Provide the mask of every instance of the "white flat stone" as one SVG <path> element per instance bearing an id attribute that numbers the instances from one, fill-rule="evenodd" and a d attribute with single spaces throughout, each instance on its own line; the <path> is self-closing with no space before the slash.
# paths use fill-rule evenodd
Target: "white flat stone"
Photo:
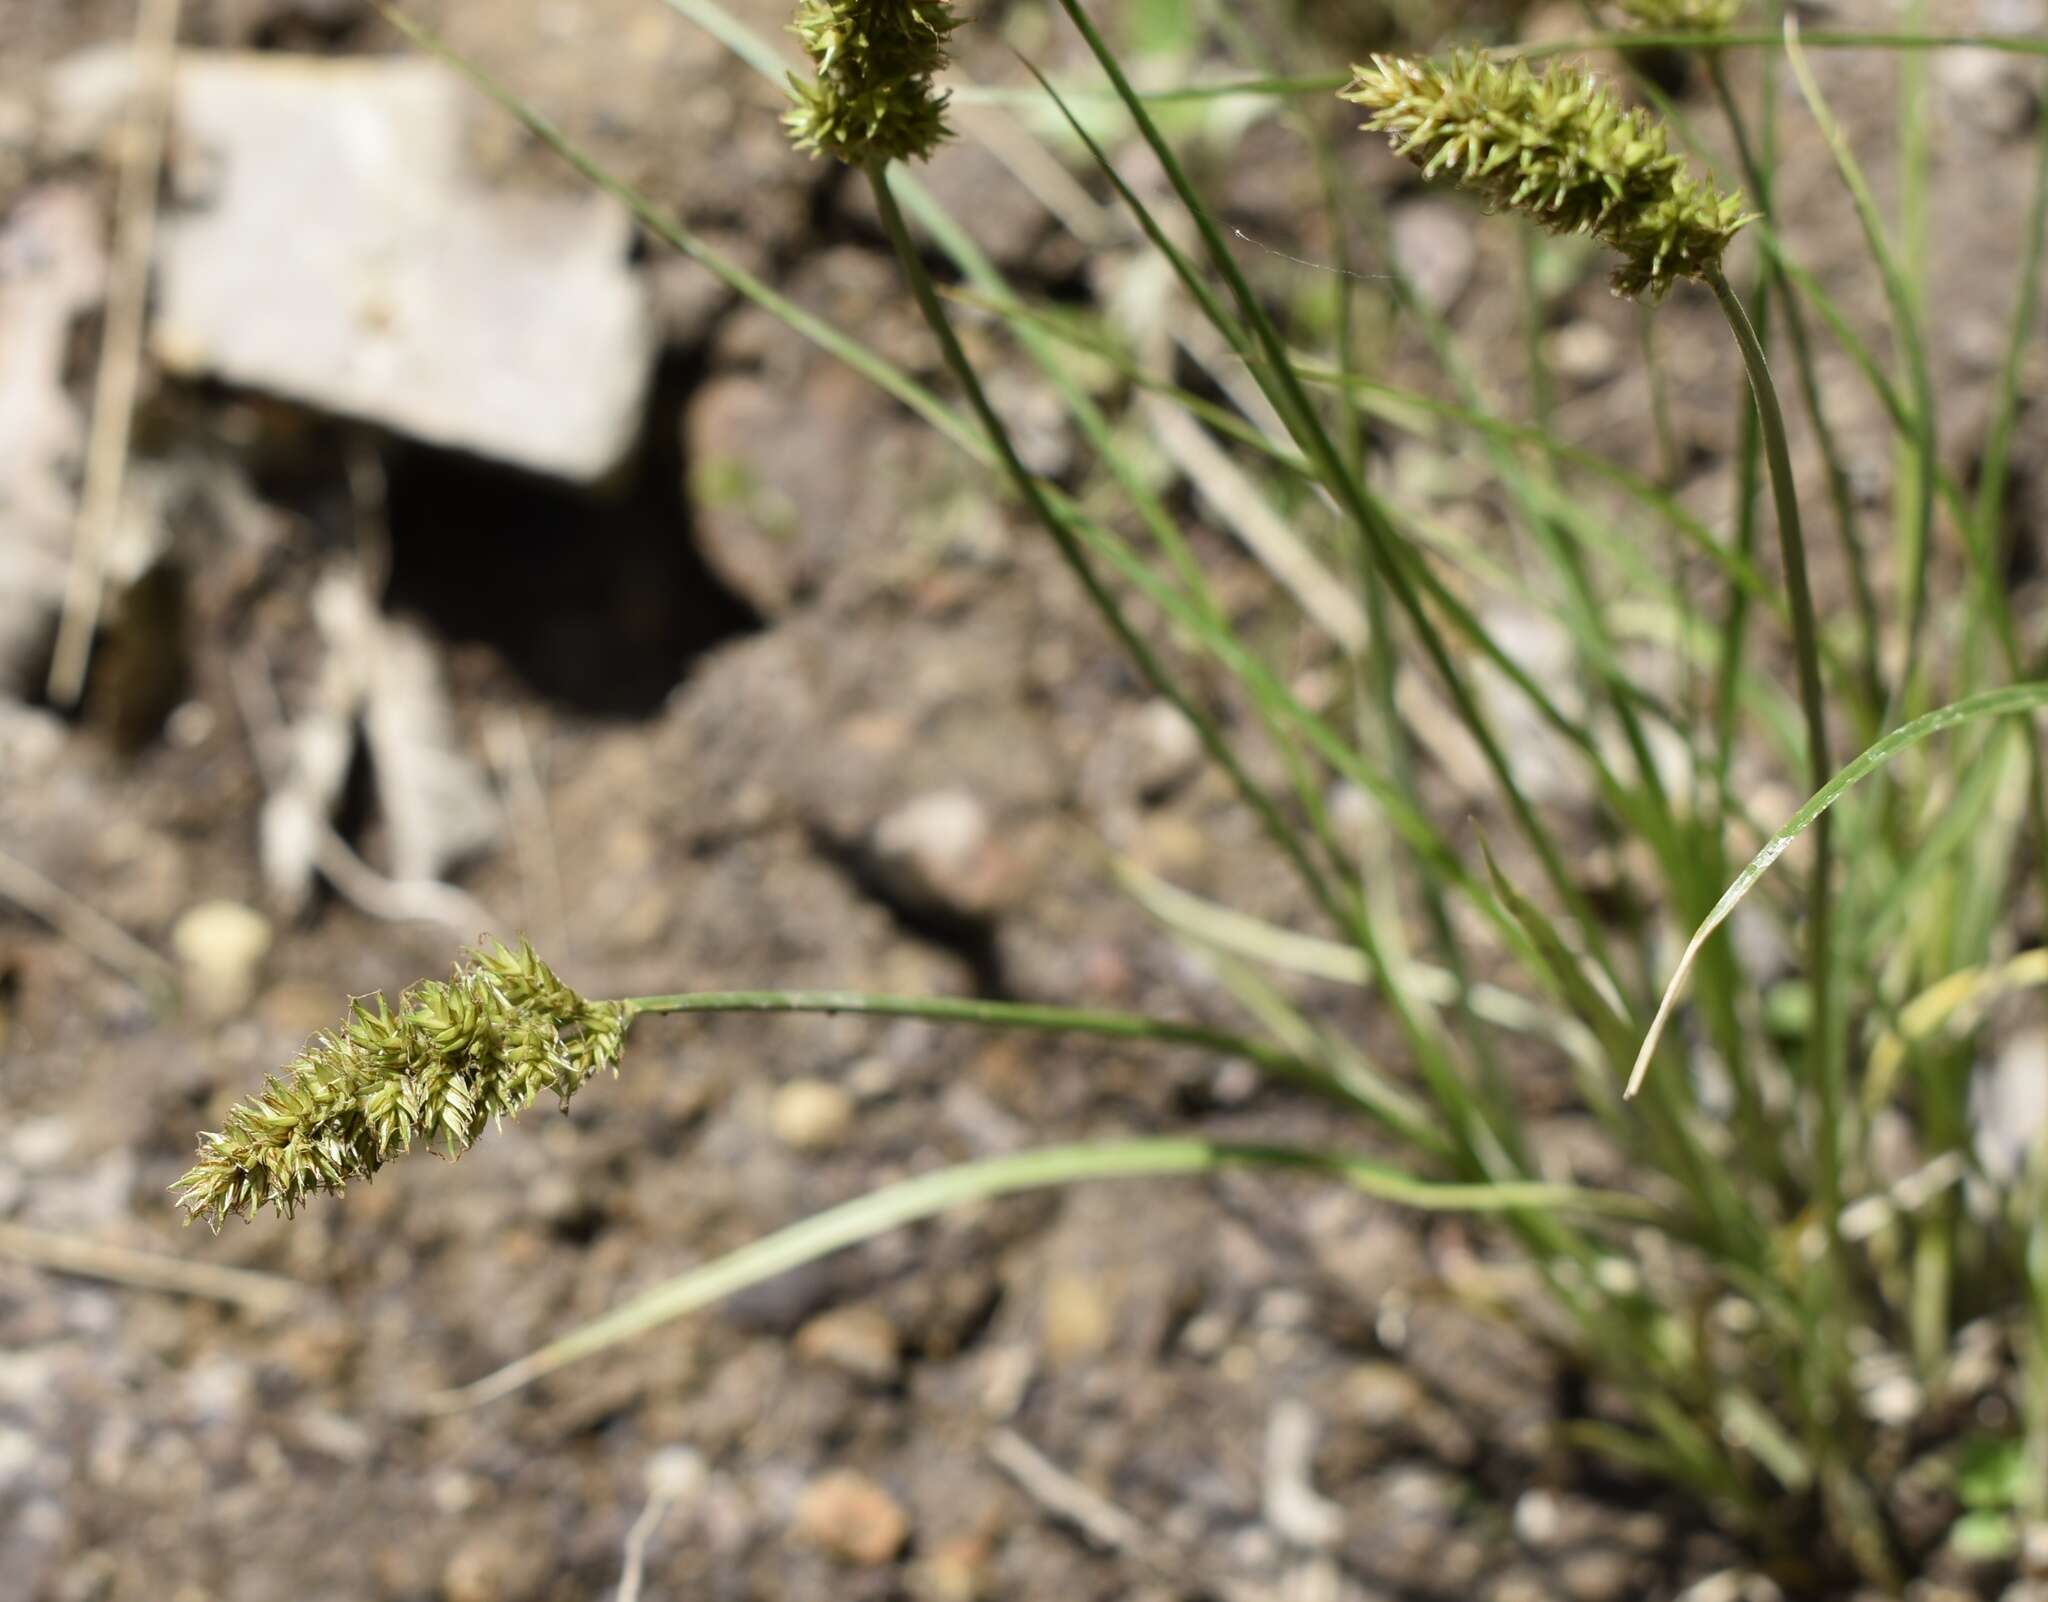
<path id="1" fill-rule="evenodd" d="M 476 92 L 438 63 L 187 52 L 179 57 L 174 89 L 173 206 L 163 221 L 153 353 L 167 369 L 277 395 L 568 481 L 594 481 L 619 463 L 636 439 L 655 354 L 655 328 L 646 287 L 629 262 L 632 219 L 610 196 L 493 186 L 469 168 L 462 137 Z"/>

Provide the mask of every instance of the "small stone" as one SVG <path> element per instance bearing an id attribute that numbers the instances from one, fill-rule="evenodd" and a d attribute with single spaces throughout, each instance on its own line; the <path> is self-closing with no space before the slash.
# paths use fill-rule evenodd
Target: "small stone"
<path id="1" fill-rule="evenodd" d="M 464 138 L 471 89 L 436 62 L 396 57 L 327 58 L 184 51 L 176 74 L 173 181 L 179 200 L 163 221 L 153 352 L 171 370 L 283 396 L 428 441 L 574 482 L 599 481 L 634 447 L 656 355 L 654 323 L 644 283 L 631 267 L 632 218 L 611 196 L 495 186 L 470 167 Z"/>
<path id="2" fill-rule="evenodd" d="M 851 1129 L 855 1110 L 851 1096 L 837 1085 L 821 1080 L 797 1079 L 782 1086 L 775 1093 L 770 1110 L 770 1127 L 776 1139 L 792 1149 L 807 1151 L 830 1150 L 842 1145 Z"/>
<path id="3" fill-rule="evenodd" d="M 875 1385 L 892 1384 L 901 1373 L 901 1344 L 897 1330 L 885 1313 L 871 1306 L 852 1306 L 833 1309 L 810 1320 L 798 1333 L 794 1344 L 798 1354 L 807 1360 L 824 1363 Z"/>
<path id="4" fill-rule="evenodd" d="M 236 902 L 221 900 L 203 903 L 188 910 L 178 920 L 171 933 L 171 944 L 179 964 L 184 997 L 201 1016 L 216 1021 L 247 1012 L 257 993 L 262 965 L 272 942 L 271 924 L 260 912 Z"/>
<path id="5" fill-rule="evenodd" d="M 1538 1574 L 1531 1570 L 1518 1568 L 1509 1570 L 1492 1578 L 1483 1594 L 1483 1602 L 1551 1602 L 1553 1593 Z"/>
<path id="6" fill-rule="evenodd" d="M 1999 1049 L 1988 1067 L 1980 1068 L 1971 1085 L 1969 1112 L 1978 1162 L 1993 1182 L 2014 1183 L 2036 1142 L 2037 1133 L 2048 1118 L 2048 1030 L 2030 1029 L 2013 1034 Z"/>
<path id="7" fill-rule="evenodd" d="M 0 1426 L 0 1491 L 11 1491 L 26 1481 L 37 1461 L 38 1453 L 36 1438 L 28 1431 Z"/>
<path id="8" fill-rule="evenodd" d="M 1938 52 L 1933 67 L 1942 102 L 1952 116 L 1994 139 L 2007 139 L 2025 132 L 2039 113 L 2039 98 L 2023 60 L 2006 52 L 1987 48 L 1965 48 Z"/>
<path id="9" fill-rule="evenodd" d="M 1572 1552 L 1558 1560 L 1555 1572 L 1558 1583 L 1575 1602 L 1614 1602 L 1635 1592 L 1635 1560 L 1631 1555 L 1612 1548 L 1593 1547 Z"/>
<path id="10" fill-rule="evenodd" d="M 504 1528 L 495 1528 L 468 1536 L 455 1547 L 443 1569 L 440 1584 L 441 1602 L 516 1602 L 534 1595 L 544 1576 L 545 1565 L 535 1561 L 539 1555 L 527 1545 L 508 1538 Z"/>
<path id="11" fill-rule="evenodd" d="M 795 1530 L 801 1539 L 843 1561 L 862 1567 L 875 1567 L 894 1561 L 909 1538 L 909 1521 L 902 1507 L 887 1491 L 866 1476 L 852 1470 L 834 1470 L 813 1481 L 802 1494 L 795 1515 Z"/>
<path id="12" fill-rule="evenodd" d="M 1355 1369 L 1345 1382 L 1345 1398 L 1354 1417 L 1369 1430 L 1382 1433 L 1402 1424 L 1425 1402 L 1421 1387 L 1408 1372 L 1395 1364 L 1384 1362 L 1366 1362 Z"/>
<path id="13" fill-rule="evenodd" d="M 1549 363 L 1559 376 L 1585 383 L 1592 383 L 1609 377 L 1615 369 L 1618 355 L 1616 339 L 1606 328 L 1589 319 L 1569 323 L 1551 333 L 1544 342 Z"/>
<path id="14" fill-rule="evenodd" d="M 891 891 L 917 906 L 969 916 L 984 915 L 995 907 L 1007 876 L 1003 855 L 994 847 L 992 824 L 984 805 L 969 792 L 957 789 L 928 793 L 898 807 L 875 826 L 870 842 L 875 869 Z"/>
<path id="15" fill-rule="evenodd" d="M 1042 1342 L 1047 1355 L 1058 1363 L 1094 1356 L 1107 1348 L 1114 1334 L 1116 1308 L 1102 1283 L 1094 1277 L 1076 1274 L 1062 1274 L 1053 1279 L 1047 1288 L 1041 1319 Z"/>
<path id="16" fill-rule="evenodd" d="M 1554 1544 L 1558 1539 L 1563 1522 L 1562 1511 L 1557 1496 L 1547 1490 L 1533 1489 L 1522 1494 L 1515 1506 L 1512 1522 L 1517 1537 L 1525 1546 L 1539 1550 Z"/>
<path id="17" fill-rule="evenodd" d="M 1390 223 L 1392 252 L 1397 264 L 1425 302 L 1439 311 L 1447 310 L 1471 281 L 1477 258 L 1470 208 L 1448 200 L 1424 199 L 1403 204 L 1393 209 Z"/>
<path id="18" fill-rule="evenodd" d="M 24 1119 L 15 1129 L 9 1142 L 9 1153 L 14 1163 L 30 1173 L 47 1172 L 68 1164 L 77 1146 L 77 1130 L 70 1121 L 55 1115 Z"/>
<path id="19" fill-rule="evenodd" d="M 963 1535 L 944 1540 L 917 1567 L 912 1579 L 913 1593 L 924 1602 L 974 1602 L 987 1593 L 992 1579 L 993 1555 L 988 1540 L 978 1535 Z"/>
<path id="20" fill-rule="evenodd" d="M 655 1452 L 648 1461 L 644 1475 L 650 1499 L 673 1503 L 692 1501 L 702 1492 L 708 1479 L 708 1469 L 701 1453 L 686 1447 L 668 1447 Z"/>
<path id="21" fill-rule="evenodd" d="M 1128 853 L 1138 865 L 1161 877 L 1171 878 L 1191 872 L 1208 859 L 1212 849 L 1212 838 L 1197 824 L 1177 812 L 1163 811 L 1147 816 Z"/>

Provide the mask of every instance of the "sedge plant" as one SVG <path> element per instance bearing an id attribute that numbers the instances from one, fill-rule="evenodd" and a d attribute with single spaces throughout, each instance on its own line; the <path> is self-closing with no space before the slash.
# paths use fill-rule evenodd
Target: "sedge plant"
<path id="1" fill-rule="evenodd" d="M 1335 317 L 1290 319 L 1233 245 L 1185 159 L 1081 0 L 1057 0 L 1101 75 L 1095 84 L 1037 87 L 1040 135 L 1090 159 L 1168 295 L 1172 363 L 1141 353 L 1132 329 L 1021 294 L 910 170 L 952 139 L 947 56 L 964 14 L 944 0 L 801 0 L 787 126 L 798 149 L 859 174 L 946 375 L 936 387 L 776 292 L 610 175 L 518 96 L 458 63 L 655 233 L 866 377 L 994 474 L 1048 539 L 1146 685 L 1185 716 L 1318 923 L 1283 929 L 1123 866 L 1125 887 L 1181 939 L 1206 952 L 1249 1022 L 1243 1030 L 1045 1003 L 772 991 L 585 1000 L 527 946 L 485 945 L 450 976 L 353 1012 L 207 1137 L 180 1193 L 212 1221 L 347 1188 L 416 1143 L 453 1155 L 545 1093 L 567 1103 L 657 1017 L 732 1011 L 858 1013 L 1145 1041 L 1233 1058 L 1357 1121 L 1358 1136 L 1327 1147 L 1261 1147 L 1190 1132 L 1047 1148 L 927 1173 L 851 1201 L 648 1291 L 440 1403 L 485 1401 L 820 1254 L 965 1201 L 1033 1187 L 1260 1167 L 1314 1172 L 1400 1206 L 1481 1214 L 1532 1266 L 1550 1317 L 1626 1415 L 1566 1421 L 1565 1440 L 1680 1486 L 1758 1547 L 1891 1586 L 1930 1553 L 1894 1516 L 1893 1483 L 1983 1460 L 2048 1465 L 2048 1165 L 2037 1133 L 2001 1171 L 1972 1133 L 1978 1055 L 1997 1003 L 2048 981 L 2048 952 L 2025 947 L 2026 859 L 2044 860 L 2035 719 L 2048 685 L 2001 582 L 1999 507 L 2048 206 L 2048 133 L 2043 136 L 1984 482 L 1972 492 L 1941 460 L 1925 373 L 1923 253 L 1896 250 L 1796 45 L 1787 49 L 1900 322 L 1893 364 L 1870 351 L 1770 213 L 1784 134 L 1761 138 L 1717 52 L 1777 37 L 1733 32 L 1724 0 L 1630 5 L 1650 37 L 1706 50 L 1751 194 L 1724 189 L 1676 148 L 1684 117 L 1651 113 L 1581 67 L 1464 50 L 1435 61 L 1383 56 L 1330 83 L 1429 178 L 1613 255 L 1612 288 L 1645 306 L 1711 297 L 1748 390 L 1734 532 L 1712 528 L 1661 483 L 1506 408 L 1457 332 L 1397 270 L 1385 294 L 1339 277 Z M 1186 471 L 1234 474 L 1226 507 L 1297 620 L 1284 653 L 1234 611 L 1131 433 L 1164 406 L 1206 442 Z M 1819 329 L 1846 355 L 1900 441 L 1893 590 L 1869 578 L 1815 372 Z M 1830 481 L 1832 561 L 1854 575 L 1851 605 L 1824 613 L 1769 350 L 1723 263 L 1738 234 L 1760 244 L 1752 301 L 1774 300 Z M 1002 334 L 1061 404 L 1089 465 L 1059 481 L 1028 466 L 957 326 L 967 316 Z M 1580 1185 L 1532 1140 L 1516 1077 L 1533 1052 L 1558 1064 L 1631 1178 L 1626 1187 Z M 1385 470 L 1386 441 L 1490 484 L 1500 543 L 1472 536 Z M 1298 998 L 1306 977 L 1368 991 L 1394 1043 L 1379 1059 Z M 1388 381 L 1372 363 L 1408 322 L 1455 382 L 1450 397 Z M 1354 157 L 1312 128 L 1334 224 L 1375 225 Z M 1120 110 L 1167 180 L 1168 201 L 1143 200 L 1102 142 L 1104 102 Z M 1491 620 L 1503 605 L 1552 619 L 1571 667 L 1534 671 Z M 665 0 L 771 75 L 781 54 L 710 0 Z M 1930 1433 L 1928 1419 L 2004 1407 L 2015 1422 L 1986 1446 Z M 1988 1338 L 2009 1358 L 1988 1396 L 1961 1394 L 1957 1350 Z M 1929 590 L 1942 512 L 1968 581 L 1952 602 Z M 1447 727 L 1468 778 L 1455 806 L 1430 799 Z M 1754 542 L 1749 472 L 1769 485 L 1776 575 Z M 1788 938 L 1738 952 L 1720 931 L 1739 910 Z M 1569 773 L 1568 806 L 1538 794 L 1529 746 Z M 1269 80 L 1168 93 L 1193 104 L 1298 87 Z M 1369 810 L 1363 837 L 1338 822 L 1340 793 Z M 1591 856 L 1627 863 L 1619 888 L 1589 873 Z M 1321 693 L 1304 688 L 1303 656 L 1328 666 Z M 1772 783 L 1808 798 L 1772 817 Z M 2016 1491 L 2013 1518 L 2048 1511 Z"/>

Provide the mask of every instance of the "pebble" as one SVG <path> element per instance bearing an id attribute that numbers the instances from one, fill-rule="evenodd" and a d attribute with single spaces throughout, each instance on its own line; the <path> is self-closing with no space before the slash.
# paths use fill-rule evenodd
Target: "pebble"
<path id="1" fill-rule="evenodd" d="M 924 794 L 895 809 L 875 824 L 870 843 L 876 871 L 894 893 L 917 905 L 970 916 L 986 914 L 997 900 L 1003 874 L 1000 854 L 994 849 L 992 824 L 986 808 L 973 794 L 959 788 Z"/>
<path id="2" fill-rule="evenodd" d="M 894 1561 L 909 1538 L 909 1519 L 900 1504 L 884 1488 L 856 1470 L 834 1470 L 813 1481 L 802 1493 L 795 1515 L 795 1531 L 801 1539 L 843 1561 L 862 1567 L 875 1567 Z"/>
<path id="3" fill-rule="evenodd" d="M 262 965 L 272 943 L 272 928 L 267 918 L 250 907 L 233 901 L 217 900 L 196 905 L 179 917 L 171 933 L 171 945 L 180 966 L 184 998 L 201 1017 L 218 1021 L 246 1012 L 257 994 Z"/>
<path id="4" fill-rule="evenodd" d="M 31 1174 L 51 1170 L 68 1163 L 77 1145 L 76 1129 L 70 1121 L 55 1115 L 24 1119 L 15 1129 L 8 1146 L 12 1161 Z"/>
<path id="5" fill-rule="evenodd" d="M 533 1595 L 543 1576 L 544 1565 L 534 1563 L 536 1552 L 507 1542 L 504 1531 L 496 1529 L 467 1536 L 455 1547 L 443 1569 L 440 1586 L 441 1602 L 511 1602 Z"/>
<path id="6" fill-rule="evenodd" d="M 975 1534 L 951 1537 L 942 1542 L 917 1566 L 912 1583 L 913 1594 L 925 1602 L 974 1602 L 989 1591 L 993 1575 L 993 1555 L 988 1540 Z"/>
<path id="7" fill-rule="evenodd" d="M 629 262 L 634 233 L 630 213 L 608 195 L 494 186 L 469 166 L 464 141 L 472 88 L 440 64 L 412 57 L 313 58 L 301 55 L 186 52 L 177 70 L 173 179 L 180 204 L 165 209 L 152 353 L 170 369 L 300 401 L 431 442 L 571 481 L 598 482 L 630 452 L 638 435 L 657 348 L 647 288 Z M 110 72 L 119 105 L 122 67 L 90 56 L 59 71 L 75 102 L 81 73 L 104 101 Z"/>
<path id="8" fill-rule="evenodd" d="M 1620 1598 L 1634 1593 L 1635 1560 L 1628 1554 L 1611 1548 L 1591 1547 L 1572 1552 L 1558 1560 L 1555 1572 L 1558 1583 L 1575 1602 L 1619 1602 Z"/>
<path id="9" fill-rule="evenodd" d="M 1615 370 L 1618 354 L 1616 338 L 1604 327 L 1587 319 L 1567 324 L 1551 333 L 1544 341 L 1547 359 L 1561 377 L 1588 383 L 1608 378 Z"/>
<path id="10" fill-rule="evenodd" d="M 858 1305 L 833 1309 L 810 1320 L 799 1331 L 794 1342 L 797 1353 L 807 1360 L 823 1363 L 876 1385 L 890 1385 L 900 1376 L 902 1365 L 901 1344 L 897 1329 L 884 1312 L 871 1306 Z"/>
<path id="11" fill-rule="evenodd" d="M 2000 50 L 1963 48 L 1937 52 L 1933 67 L 1941 101 L 1951 116 L 1995 139 L 2008 139 L 2025 132 L 2039 113 L 2039 97 L 2023 60 Z"/>
<path id="12" fill-rule="evenodd" d="M 26 1479 L 36 1463 L 38 1450 L 36 1438 L 27 1431 L 8 1427 L 0 1427 L 0 1491 L 10 1490 Z"/>
<path id="13" fill-rule="evenodd" d="M 1969 1111 L 1978 1161 L 1992 1180 L 2009 1183 L 2017 1178 L 2048 1112 L 2048 1030 L 2031 1029 L 2018 1032 L 2000 1046 L 1988 1066 L 1981 1067 L 1972 1085 Z"/>
<path id="14" fill-rule="evenodd" d="M 1054 1362 L 1065 1362 L 1092 1356 L 1108 1348 L 1115 1329 L 1115 1306 L 1105 1286 L 1095 1277 L 1076 1274 L 1063 1274 L 1053 1279 L 1047 1288 L 1041 1316 L 1041 1337 L 1045 1352 Z"/>
<path id="15" fill-rule="evenodd" d="M 1366 1362 L 1358 1366 L 1345 1381 L 1345 1398 L 1354 1417 L 1369 1430 L 1383 1432 L 1401 1424 L 1425 1403 L 1425 1396 L 1415 1379 L 1398 1365 L 1385 1362 Z"/>
<path id="16" fill-rule="evenodd" d="M 1533 1489 L 1522 1494 L 1515 1504 L 1512 1521 L 1517 1538 L 1526 1546 L 1540 1550 L 1557 1542 L 1562 1525 L 1562 1510 L 1555 1494 L 1546 1490 Z"/>
<path id="17" fill-rule="evenodd" d="M 780 1143 L 799 1151 L 822 1151 L 835 1149 L 844 1143 L 853 1126 L 854 1104 L 851 1095 L 834 1083 L 812 1079 L 796 1079 L 778 1088 L 773 1098 L 769 1117 L 771 1132 Z"/>
<path id="18" fill-rule="evenodd" d="M 1410 279 L 1420 297 L 1439 312 L 1451 307 L 1471 280 L 1477 261 L 1477 247 L 1473 235 L 1471 209 L 1449 200 L 1424 199 L 1394 207 L 1390 220 L 1392 253 L 1403 274 Z"/>

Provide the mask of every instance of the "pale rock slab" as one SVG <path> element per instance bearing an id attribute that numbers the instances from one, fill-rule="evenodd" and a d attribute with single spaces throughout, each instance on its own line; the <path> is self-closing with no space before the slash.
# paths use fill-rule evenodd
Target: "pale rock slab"
<path id="1" fill-rule="evenodd" d="M 437 62 L 186 51 L 176 62 L 171 152 L 172 202 L 161 226 L 152 355 L 172 374 L 216 379 L 377 424 L 410 437 L 573 482 L 598 481 L 624 460 L 639 432 L 659 336 L 646 284 L 628 260 L 634 224 L 610 196 L 493 185 L 473 169 L 464 145 L 476 92 Z M 70 140 L 91 149 L 95 130 L 124 103 L 133 74 L 123 53 L 93 52 L 60 67 L 49 97 Z"/>

